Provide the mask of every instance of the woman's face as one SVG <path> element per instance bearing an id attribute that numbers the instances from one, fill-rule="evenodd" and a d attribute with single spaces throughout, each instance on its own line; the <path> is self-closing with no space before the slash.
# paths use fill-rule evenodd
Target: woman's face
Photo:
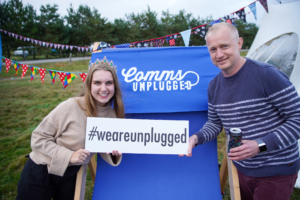
<path id="1" fill-rule="evenodd" d="M 115 92 L 114 85 L 114 81 L 111 72 L 102 70 L 98 70 L 93 73 L 91 87 L 91 93 L 94 99 L 96 100 L 97 104 L 98 105 L 104 107 L 109 101 L 113 96 Z"/>

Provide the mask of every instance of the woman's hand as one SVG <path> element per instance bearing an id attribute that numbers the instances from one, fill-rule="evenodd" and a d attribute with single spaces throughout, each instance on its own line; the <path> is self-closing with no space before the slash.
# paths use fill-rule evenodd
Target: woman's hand
<path id="1" fill-rule="evenodd" d="M 75 151 L 72 156 L 70 160 L 70 164 L 82 163 L 90 154 L 91 153 L 87 150 L 83 149 L 78 149 L 80 150 Z"/>
<path id="2" fill-rule="evenodd" d="M 112 153 L 113 156 L 121 156 L 122 154 L 123 153 L 119 153 L 117 150 L 113 150 Z M 111 153 L 106 153 L 109 154 Z"/>

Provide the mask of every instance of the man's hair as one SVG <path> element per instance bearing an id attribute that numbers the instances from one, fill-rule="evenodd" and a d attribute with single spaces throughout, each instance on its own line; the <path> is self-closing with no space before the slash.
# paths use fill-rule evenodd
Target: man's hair
<path id="1" fill-rule="evenodd" d="M 239 38 L 239 34 L 237 28 L 233 25 L 229 23 L 223 22 L 219 23 L 216 23 L 212 25 L 212 28 L 211 26 L 205 36 L 205 40 L 206 40 L 209 33 L 213 33 L 220 29 L 221 27 L 225 27 L 229 28 L 231 32 L 233 37 L 237 39 Z"/>

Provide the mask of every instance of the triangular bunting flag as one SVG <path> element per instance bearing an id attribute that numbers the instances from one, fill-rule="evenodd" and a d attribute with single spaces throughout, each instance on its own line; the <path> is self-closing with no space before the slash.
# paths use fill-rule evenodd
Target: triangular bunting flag
<path id="1" fill-rule="evenodd" d="M 52 48 L 53 44 L 54 43 L 50 43 L 50 47 Z"/>
<path id="2" fill-rule="evenodd" d="M 66 74 L 67 73 L 61 72 L 57 72 L 57 74 L 58 74 L 63 86 L 64 86 L 64 81 Z"/>
<path id="3" fill-rule="evenodd" d="M 210 22 L 210 24 L 211 26 L 216 23 L 220 23 L 221 22 L 220 18 L 219 20 L 214 20 L 216 21 Z"/>
<path id="4" fill-rule="evenodd" d="M 26 74 L 28 69 L 28 65 L 24 64 L 21 64 L 22 68 L 22 72 L 21 79 L 23 79 L 23 78 Z"/>
<path id="5" fill-rule="evenodd" d="M 65 45 L 61 45 L 61 49 L 63 50 Z"/>
<path id="6" fill-rule="evenodd" d="M 15 61 L 14 67 L 16 71 L 15 76 L 17 75 L 19 67 L 20 67 L 20 63 L 16 62 Z"/>
<path id="7" fill-rule="evenodd" d="M 65 79 L 64 82 L 64 90 L 76 77 L 74 74 L 70 73 L 66 73 Z"/>
<path id="8" fill-rule="evenodd" d="M 22 36 L 20 36 L 20 40 L 22 40 Z"/>
<path id="9" fill-rule="evenodd" d="M 5 57 L 6 68 L 6 72 L 7 74 L 11 65 L 11 60 L 6 58 Z"/>
<path id="10" fill-rule="evenodd" d="M 27 37 L 27 41 L 30 41 L 32 39 L 28 38 Z"/>
<path id="11" fill-rule="evenodd" d="M 54 48 L 56 49 L 57 48 L 57 44 L 54 44 Z"/>
<path id="12" fill-rule="evenodd" d="M 156 47 L 162 47 L 164 42 L 164 39 L 157 39 L 153 41 L 152 42 L 153 46 Z"/>
<path id="13" fill-rule="evenodd" d="M 46 47 L 50 46 L 49 45 L 49 43 L 46 43 Z"/>
<path id="14" fill-rule="evenodd" d="M 14 33 L 10 33 L 12 34 L 12 37 L 14 37 Z"/>
<path id="15" fill-rule="evenodd" d="M 73 46 L 70 46 L 70 50 L 74 49 L 73 48 Z"/>
<path id="16" fill-rule="evenodd" d="M 190 37 L 191 33 L 191 29 L 181 32 L 180 33 L 184 42 L 186 47 L 189 46 Z"/>
<path id="17" fill-rule="evenodd" d="M 26 39 L 28 38 L 24 37 L 24 41 L 26 41 Z"/>
<path id="18" fill-rule="evenodd" d="M 259 0 L 259 1 L 266 11 L 268 14 L 268 9 L 267 0 Z"/>
<path id="19" fill-rule="evenodd" d="M 31 43 L 33 43 L 33 41 L 35 40 L 31 39 Z"/>
<path id="20" fill-rule="evenodd" d="M 34 41 L 37 46 L 38 42 L 37 39 L 36 41 L 35 39 Z"/>
<path id="21" fill-rule="evenodd" d="M 33 80 L 35 75 L 37 72 L 37 68 L 30 66 L 31 72 L 31 82 Z"/>
<path id="22" fill-rule="evenodd" d="M 39 45 L 42 46 L 42 42 L 40 41 L 39 40 Z"/>
<path id="23" fill-rule="evenodd" d="M 44 46 L 47 44 L 44 42 L 41 44 Z"/>
<path id="24" fill-rule="evenodd" d="M 175 36 L 174 35 L 170 35 L 172 36 L 169 36 L 169 45 L 171 46 L 175 46 L 176 42 Z"/>
<path id="25" fill-rule="evenodd" d="M 66 50 L 68 50 L 69 46 L 70 45 L 66 45 Z"/>
<path id="26" fill-rule="evenodd" d="M 236 13 L 240 19 L 242 19 L 246 24 L 246 15 L 244 9 L 237 11 Z"/>
<path id="27" fill-rule="evenodd" d="M 15 38 L 18 39 L 18 35 L 16 34 L 15 33 Z"/>
<path id="28" fill-rule="evenodd" d="M 84 47 L 81 48 L 82 52 L 84 52 Z"/>
<path id="29" fill-rule="evenodd" d="M 257 20 L 256 11 L 256 2 L 252 3 L 252 4 L 248 6 L 252 12 L 254 16 L 255 20 Z"/>
<path id="30" fill-rule="evenodd" d="M 7 32 L 9 33 L 9 36 L 11 36 L 11 32 Z"/>
<path id="31" fill-rule="evenodd" d="M 205 25 L 197 28 L 196 29 L 197 35 L 198 33 L 201 37 L 205 37 L 207 30 L 206 26 Z"/>
<path id="32" fill-rule="evenodd" d="M 44 81 L 45 73 L 46 69 L 44 69 L 40 68 L 39 71 L 40 77 L 43 85 Z"/>
<path id="33" fill-rule="evenodd" d="M 59 44 L 57 45 L 58 49 L 59 49 L 61 45 Z"/>
<path id="34" fill-rule="evenodd" d="M 88 73 L 79 73 L 80 76 L 83 82 L 85 81 L 87 74 Z"/>
<path id="35" fill-rule="evenodd" d="M 55 82 L 56 72 L 54 71 L 49 70 L 50 75 L 52 82 L 53 85 Z"/>

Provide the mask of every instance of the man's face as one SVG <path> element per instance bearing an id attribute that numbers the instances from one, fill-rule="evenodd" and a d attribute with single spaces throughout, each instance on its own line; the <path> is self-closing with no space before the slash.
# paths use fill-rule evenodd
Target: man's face
<path id="1" fill-rule="evenodd" d="M 206 38 L 206 42 L 210 55 L 212 61 L 214 65 L 215 65 L 220 69 L 221 69 L 224 75 L 226 76 L 230 76 L 234 74 L 238 71 L 239 67 L 237 64 L 238 60 L 240 56 L 239 50 L 241 49 L 243 41 L 242 38 L 236 39 L 230 29 L 226 27 L 220 27 L 220 28 L 212 32 L 210 32 Z"/>

